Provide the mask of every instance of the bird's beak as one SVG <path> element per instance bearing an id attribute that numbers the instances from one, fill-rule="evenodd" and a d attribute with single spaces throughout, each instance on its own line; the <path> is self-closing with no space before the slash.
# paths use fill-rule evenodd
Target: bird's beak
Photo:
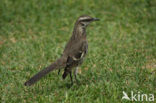
<path id="1" fill-rule="evenodd" d="M 93 18 L 93 21 L 99 21 L 101 19 L 97 18 Z"/>

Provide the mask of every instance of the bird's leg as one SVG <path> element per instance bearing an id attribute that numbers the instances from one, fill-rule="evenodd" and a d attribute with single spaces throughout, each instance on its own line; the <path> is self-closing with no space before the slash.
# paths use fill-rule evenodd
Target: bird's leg
<path id="1" fill-rule="evenodd" d="M 76 67 L 74 72 L 74 76 L 77 83 L 78 83 L 77 75 L 78 69 L 78 67 Z"/>
<path id="2" fill-rule="evenodd" d="M 70 70 L 70 74 L 71 84 L 73 84 L 72 73 Z"/>
<path id="3" fill-rule="evenodd" d="M 58 76 L 60 73 L 60 68 L 58 71 Z"/>

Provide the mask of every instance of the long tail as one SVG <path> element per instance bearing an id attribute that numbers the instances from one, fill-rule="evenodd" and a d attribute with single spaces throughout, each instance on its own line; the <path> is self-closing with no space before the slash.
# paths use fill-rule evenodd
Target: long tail
<path id="1" fill-rule="evenodd" d="M 44 76 L 50 72 L 50 71 L 63 67 L 65 67 L 65 63 L 66 59 L 62 57 L 61 58 L 57 60 L 57 61 L 53 63 L 49 66 L 39 72 L 27 81 L 23 84 L 26 86 L 30 86 L 39 80 Z"/>

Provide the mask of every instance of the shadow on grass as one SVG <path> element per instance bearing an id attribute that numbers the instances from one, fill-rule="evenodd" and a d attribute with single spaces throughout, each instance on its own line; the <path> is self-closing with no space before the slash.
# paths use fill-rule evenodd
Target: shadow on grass
<path id="1" fill-rule="evenodd" d="M 64 88 L 70 89 L 71 88 L 78 88 L 76 87 L 80 88 L 82 86 L 90 85 L 92 83 L 99 83 L 97 82 L 101 81 L 102 77 L 101 76 L 97 76 L 95 81 L 95 78 L 89 78 L 87 77 L 86 79 L 86 76 L 81 76 L 83 75 L 80 76 L 79 74 L 79 78 L 82 78 L 77 80 L 79 81 L 74 80 L 73 84 L 70 83 L 72 82 L 60 84 L 58 87 L 59 89 Z M 64 81 L 65 83 L 65 80 Z"/>

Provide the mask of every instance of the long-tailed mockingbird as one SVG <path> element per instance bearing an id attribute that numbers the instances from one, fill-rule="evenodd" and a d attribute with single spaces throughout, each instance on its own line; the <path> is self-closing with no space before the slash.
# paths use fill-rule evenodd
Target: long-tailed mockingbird
<path id="1" fill-rule="evenodd" d="M 93 21 L 98 21 L 99 19 L 84 15 L 78 18 L 75 24 L 74 29 L 72 35 L 70 39 L 66 45 L 64 50 L 62 56 L 49 66 L 39 72 L 27 81 L 25 83 L 26 86 L 29 86 L 35 83 L 36 82 L 51 71 L 56 70 L 54 69 L 59 69 L 59 70 L 58 74 L 60 72 L 60 68 L 64 68 L 64 72 L 62 76 L 63 79 L 65 79 L 68 74 L 70 74 L 71 82 L 72 83 L 73 83 L 72 76 L 72 68 L 76 67 L 76 68 L 81 64 L 82 64 L 84 58 L 87 52 L 88 47 L 88 43 L 86 37 L 87 37 L 86 32 L 86 27 Z M 75 78 L 76 80 L 77 69 L 75 69 L 75 74 L 74 72 Z"/>

